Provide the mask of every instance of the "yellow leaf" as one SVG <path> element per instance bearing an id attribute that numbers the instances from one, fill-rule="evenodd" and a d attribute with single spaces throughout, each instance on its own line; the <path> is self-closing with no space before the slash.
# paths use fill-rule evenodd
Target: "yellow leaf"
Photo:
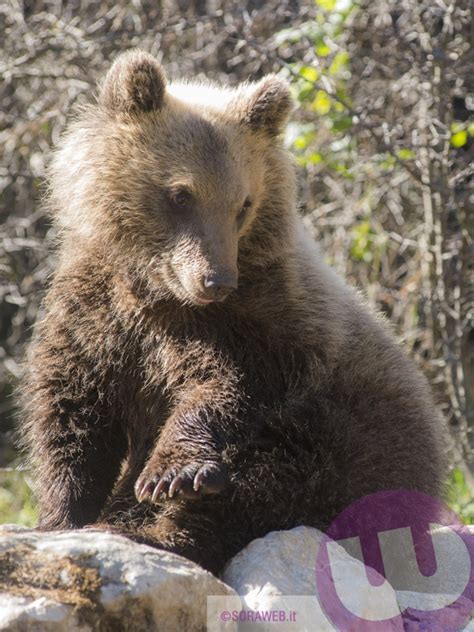
<path id="1" fill-rule="evenodd" d="M 330 66 L 329 71 L 330 75 L 336 75 L 347 65 L 349 60 L 349 54 L 345 51 L 339 51 L 335 56 Z"/>
<path id="2" fill-rule="evenodd" d="M 297 149 L 303 150 L 304 149 L 307 147 L 307 141 L 304 136 L 300 136 L 294 140 L 294 147 Z"/>
<path id="3" fill-rule="evenodd" d="M 462 146 L 466 144 L 467 140 L 467 131 L 465 130 L 461 130 L 461 131 L 454 133 L 451 137 L 450 141 L 452 146 L 456 148 L 462 147 Z"/>
<path id="4" fill-rule="evenodd" d="M 309 66 L 305 66 L 300 69 L 300 75 L 305 79 L 308 81 L 313 82 L 317 81 L 319 77 L 319 73 L 318 72 L 315 68 Z"/>
<path id="5" fill-rule="evenodd" d="M 331 11 L 335 8 L 337 1 L 338 0 L 315 0 L 316 5 L 327 11 Z"/>
<path id="6" fill-rule="evenodd" d="M 313 153 L 308 156 L 308 162 L 312 164 L 317 164 L 321 162 L 322 158 L 321 154 L 317 153 Z"/>
<path id="7" fill-rule="evenodd" d="M 318 56 L 320 57 L 324 57 L 328 56 L 331 52 L 331 50 L 327 44 L 323 43 L 315 45 L 315 51 Z"/>
<path id="8" fill-rule="evenodd" d="M 331 107 L 331 100 L 329 96 L 323 90 L 319 90 L 316 94 L 311 106 L 313 110 L 322 116 L 326 115 L 330 111 Z"/>
<path id="9" fill-rule="evenodd" d="M 413 150 L 406 148 L 401 148 L 403 149 L 399 149 L 397 153 L 398 157 L 402 160 L 408 160 L 413 159 L 417 156 Z"/>

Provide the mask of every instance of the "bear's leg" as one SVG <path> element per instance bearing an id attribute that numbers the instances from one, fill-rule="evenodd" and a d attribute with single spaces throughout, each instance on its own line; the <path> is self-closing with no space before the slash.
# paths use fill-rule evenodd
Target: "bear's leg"
<path id="1" fill-rule="evenodd" d="M 244 452 L 238 447 L 226 465 L 231 473 L 229 485 L 224 491 L 211 495 L 203 495 L 193 501 L 182 496 L 138 503 L 133 492 L 134 477 L 132 473 L 114 494 L 108 509 L 101 517 L 102 524 L 95 526 L 116 533 L 120 533 L 136 541 L 179 554 L 197 563 L 217 575 L 221 571 L 226 562 L 254 539 L 265 535 L 272 530 L 288 529 L 303 524 L 322 527 L 324 521 L 322 507 L 315 496 L 315 468 L 314 455 L 289 455 L 283 448 L 266 452 Z M 331 492 L 329 488 L 326 501 L 331 502 Z"/>
<path id="2" fill-rule="evenodd" d="M 89 427 L 82 420 L 74 419 L 78 424 L 82 422 L 76 433 L 70 426 L 65 426 L 58 420 L 51 419 L 48 429 L 32 452 L 37 464 L 35 485 L 39 507 L 39 527 L 43 529 L 72 528 L 81 527 L 97 518 L 107 498 L 111 492 L 120 467 L 120 457 L 126 445 L 119 433 L 114 434 L 109 432 L 109 428 Z"/>
<path id="3" fill-rule="evenodd" d="M 220 457 L 229 477 L 227 486 L 213 495 L 200 494 L 196 499 L 189 499 L 182 489 L 170 498 L 171 479 L 166 478 L 158 493 L 139 503 L 133 497 L 134 476 L 130 477 L 126 492 L 132 505 L 157 509 L 155 515 L 144 523 L 137 520 L 129 524 L 141 525 L 137 534 L 156 546 L 184 555 L 217 574 L 228 560 L 251 541 L 270 532 L 305 525 L 324 530 L 341 511 L 356 499 L 382 490 L 413 489 L 438 497 L 441 490 L 444 468 L 428 413 L 424 422 L 415 410 L 394 404 L 393 415 L 379 416 L 374 405 L 372 416 L 357 416 L 354 402 L 317 398 L 295 403 L 274 415 L 266 414 L 266 424 L 254 435 L 249 431 L 246 438 L 231 436 Z"/>
<path id="4" fill-rule="evenodd" d="M 116 511 L 111 515 L 103 515 L 100 522 L 87 526 L 91 529 L 98 529 L 127 537 L 138 543 L 145 544 L 183 556 L 215 574 L 219 573 L 227 561 L 253 539 L 253 535 L 239 519 L 237 513 L 233 512 L 230 500 L 217 495 L 199 500 L 173 501 L 162 506 L 149 503 L 143 503 L 124 511 Z"/>
<path id="5" fill-rule="evenodd" d="M 24 420 L 21 429 L 24 443 L 29 449 L 30 460 L 35 469 L 33 478 L 40 512 L 39 528 L 50 529 L 81 527 L 97 519 L 117 479 L 122 461 L 127 451 L 127 439 L 121 410 L 119 393 L 112 391 L 102 371 L 79 355 L 59 326 L 54 327 L 54 320 L 51 316 L 47 323 L 53 330 L 47 340 L 36 344 L 25 386 L 26 402 L 23 408 Z"/>

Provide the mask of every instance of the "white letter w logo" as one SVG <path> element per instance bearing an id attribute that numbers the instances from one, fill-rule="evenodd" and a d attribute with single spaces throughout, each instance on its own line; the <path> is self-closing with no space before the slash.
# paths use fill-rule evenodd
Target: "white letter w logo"
<path id="1" fill-rule="evenodd" d="M 430 523 L 430 531 L 427 537 L 431 537 L 436 563 L 436 571 L 429 576 L 421 574 L 417 560 L 411 529 L 407 527 L 380 532 L 378 538 L 384 566 L 386 581 L 377 586 L 370 584 L 365 567 L 361 565 L 350 573 L 350 582 L 347 581 L 347 567 L 341 561 L 336 548 L 341 546 L 351 555 L 364 563 L 359 537 L 355 537 L 328 543 L 328 553 L 334 585 L 338 597 L 345 608 L 359 618 L 371 621 L 381 621 L 395 617 L 402 611 L 408 608 L 429 612 L 448 606 L 456 601 L 463 594 L 470 579 L 471 569 L 470 553 L 464 541 L 453 529 Z M 392 591 L 389 584 L 397 591 L 398 604 Z M 360 594 L 364 594 L 364 598 L 360 599 Z M 354 592 L 354 585 L 359 589 Z"/>

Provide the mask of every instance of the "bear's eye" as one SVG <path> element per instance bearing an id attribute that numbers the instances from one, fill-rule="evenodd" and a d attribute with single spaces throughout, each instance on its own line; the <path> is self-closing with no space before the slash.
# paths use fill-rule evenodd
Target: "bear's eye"
<path id="1" fill-rule="evenodd" d="M 242 222 L 246 215 L 248 210 L 251 206 L 252 204 L 250 198 L 247 197 L 243 205 L 240 209 L 237 215 L 237 221 Z"/>
<path id="2" fill-rule="evenodd" d="M 185 207 L 190 203 L 191 199 L 191 194 L 187 190 L 183 189 L 178 189 L 171 192 L 170 196 L 173 204 L 179 207 Z"/>

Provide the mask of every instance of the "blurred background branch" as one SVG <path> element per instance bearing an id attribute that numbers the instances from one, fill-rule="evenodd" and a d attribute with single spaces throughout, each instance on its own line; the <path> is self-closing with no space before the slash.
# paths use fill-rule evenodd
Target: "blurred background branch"
<path id="1" fill-rule="evenodd" d="M 0 329 L 0 467 L 15 467 L 20 462 L 13 444 L 14 406 L 11 391 L 22 374 L 21 359 L 53 262 L 54 233 L 40 203 L 49 156 L 75 106 L 94 97 L 95 84 L 119 52 L 138 45 L 163 61 L 170 77 L 208 77 L 230 84 L 275 71 L 290 79 L 297 106 L 285 140 L 296 156 L 305 224 L 333 264 L 349 281 L 361 288 L 372 305 L 383 312 L 430 379 L 452 433 L 454 505 L 470 521 L 474 516 L 471 475 L 474 470 L 474 270 L 473 137 L 473 25 L 470 0 L 333 0 L 246 2 L 227 0 L 69 0 L 11 0 L 0 5 Z M 5 470 L 0 471 L 0 520 L 33 522 L 34 516 L 25 473 Z"/>

